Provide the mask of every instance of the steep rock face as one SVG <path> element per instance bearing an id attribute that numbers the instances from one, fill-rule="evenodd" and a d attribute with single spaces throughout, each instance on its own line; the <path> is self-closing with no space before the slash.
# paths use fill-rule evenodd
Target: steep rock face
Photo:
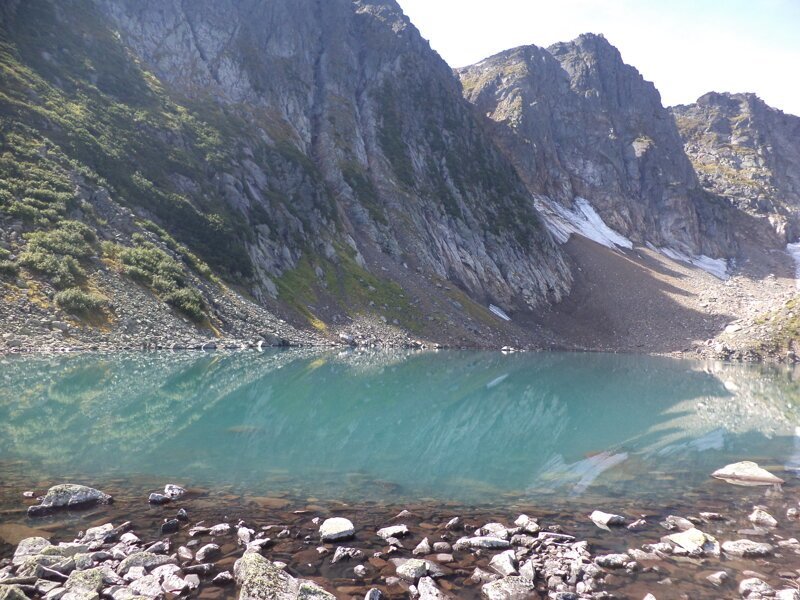
<path id="1" fill-rule="evenodd" d="M 548 195 L 569 207 L 577 197 L 587 198 L 608 225 L 634 241 L 672 247 L 691 254 L 731 256 L 735 249 L 723 204 L 703 192 L 682 149 L 682 142 L 670 114 L 663 108 L 658 91 L 632 67 L 625 64 L 618 51 L 601 36 L 584 34 L 572 42 L 555 44 L 546 50 L 532 45 L 509 50 L 458 71 L 466 98 L 498 124 L 492 129 L 498 142 L 512 160 L 531 192 Z"/>
<path id="2" fill-rule="evenodd" d="M 699 98 L 695 104 L 670 108 L 684 141 L 686 151 L 692 161 L 702 185 L 708 190 L 725 197 L 742 210 L 755 215 L 768 218 L 775 229 L 788 242 L 800 238 L 800 118 L 770 107 L 754 94 L 736 94 L 711 92 Z"/>
<path id="3" fill-rule="evenodd" d="M 521 308 L 561 297 L 571 278 L 558 250 L 541 225 L 529 194 L 506 159 L 497 151 L 465 103 L 448 67 L 429 47 L 393 0 L 233 0 L 192 2 L 170 1 L 96 0 L 136 56 L 173 92 L 193 103 L 211 101 L 240 126 L 230 165 L 214 177 L 229 204 L 237 207 L 256 234 L 246 244 L 256 274 L 254 292 L 261 297 L 281 291 L 280 277 L 307 259 L 337 262 L 344 253 L 369 270 L 386 259 L 457 282 L 474 297 Z"/>

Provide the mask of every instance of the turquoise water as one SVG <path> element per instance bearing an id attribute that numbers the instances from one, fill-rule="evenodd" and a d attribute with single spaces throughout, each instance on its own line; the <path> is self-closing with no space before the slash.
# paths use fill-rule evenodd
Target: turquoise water
<path id="1" fill-rule="evenodd" d="M 134 353 L 102 356 L 6 357 L 0 361 L 0 463 L 4 476 L 42 482 L 69 479 L 98 484 L 113 477 L 164 479 L 196 487 L 226 486 L 255 493 L 291 493 L 352 501 L 432 498 L 457 502 L 490 503 L 509 498 L 657 497 L 708 485 L 710 472 L 728 462 L 752 458 L 790 478 L 800 459 L 795 429 L 800 423 L 800 389 L 791 370 L 622 355 L 545 353 L 513 354 L 462 352 L 367 354 L 286 350 L 266 353 Z"/>

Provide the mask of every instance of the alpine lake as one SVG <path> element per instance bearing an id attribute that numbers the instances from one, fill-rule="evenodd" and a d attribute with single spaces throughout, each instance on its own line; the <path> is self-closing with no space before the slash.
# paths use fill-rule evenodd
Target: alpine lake
<path id="1" fill-rule="evenodd" d="M 0 358 L 0 558 L 10 557 L 20 539 L 40 534 L 56 542 L 73 540 L 81 531 L 104 523 L 130 521 L 140 539 L 171 539 L 175 548 L 191 539 L 186 529 L 197 522 L 245 524 L 275 539 L 265 555 L 284 562 L 292 575 L 315 580 L 339 598 L 362 598 L 371 587 L 380 587 L 388 598 L 407 598 L 409 586 L 384 584 L 393 571 L 388 556 L 408 556 L 423 538 L 452 543 L 467 533 L 443 527 L 458 516 L 468 531 L 494 521 L 511 526 L 521 513 L 537 518 L 542 528 L 588 541 L 593 556 L 639 548 L 671 533 L 661 523 L 670 515 L 694 518 L 698 528 L 720 541 L 748 538 L 777 547 L 769 558 L 665 557 L 654 564 L 609 573 L 602 588 L 617 598 L 739 598 L 739 581 L 760 575 L 777 589 L 797 587 L 800 546 L 778 543 L 800 536 L 800 521 L 790 517 L 800 498 L 800 370 L 775 366 L 703 362 L 646 356 L 572 353 L 499 353 L 460 351 L 327 351 L 288 349 L 261 352 L 143 353 L 56 355 L 11 355 Z M 26 508 L 50 486 L 66 482 L 84 484 L 113 495 L 115 503 L 31 518 Z M 453 552 L 437 581 L 454 598 L 481 598 L 481 586 L 469 581 L 475 567 L 486 569 L 492 553 Z M 356 537 L 346 543 L 363 551 L 365 559 L 335 562 L 321 550 L 316 520 L 343 515 L 355 523 Z M 782 486 L 739 487 L 709 476 L 725 464 L 751 460 L 786 481 Z M 622 515 L 630 522 L 643 519 L 639 528 L 599 528 L 588 518 L 594 509 Z M 169 483 L 186 487 L 187 496 L 164 506 L 148 504 L 148 495 Z M 400 549 L 389 551 L 376 530 L 401 522 L 409 527 Z M 217 570 L 230 570 L 241 553 L 235 536 L 222 541 Z M 160 524 L 184 507 L 192 521 L 172 537 L 161 535 Z M 196 594 L 205 599 L 236 597 L 236 586 L 203 585 Z M 758 528 L 747 517 L 759 505 L 778 520 L 778 527 Z M 706 578 L 725 569 L 731 580 L 720 588 Z M 725 519 L 701 522 L 700 512 L 717 512 Z M 368 566 L 366 577 L 353 574 L 358 563 Z"/>

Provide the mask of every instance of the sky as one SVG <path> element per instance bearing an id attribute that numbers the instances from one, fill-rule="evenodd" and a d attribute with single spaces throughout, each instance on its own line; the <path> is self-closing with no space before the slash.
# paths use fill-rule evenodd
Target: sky
<path id="1" fill-rule="evenodd" d="M 691 103 L 708 91 L 754 92 L 770 105 L 792 114 L 800 115 L 800 0 L 397 0 L 431 46 L 453 67 L 466 66 L 505 49 L 528 44 L 547 46 L 558 41 L 568 41 L 585 32 L 601 33 L 620 50 L 624 60 L 638 69 L 646 79 L 655 82 L 666 106 Z"/>

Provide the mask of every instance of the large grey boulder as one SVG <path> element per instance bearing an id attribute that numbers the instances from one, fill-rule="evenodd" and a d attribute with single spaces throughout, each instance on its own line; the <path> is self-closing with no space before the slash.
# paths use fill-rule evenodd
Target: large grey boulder
<path id="1" fill-rule="evenodd" d="M 38 505 L 28 507 L 28 515 L 32 517 L 45 515 L 59 509 L 87 507 L 98 504 L 106 504 L 113 501 L 112 496 L 90 487 L 74 484 L 62 484 L 51 487 Z"/>
<path id="2" fill-rule="evenodd" d="M 712 477 L 723 480 L 732 484 L 746 486 L 775 485 L 784 483 L 784 480 L 762 468 L 757 463 L 750 461 L 743 461 L 736 463 L 730 464 L 712 473 Z"/>
<path id="3" fill-rule="evenodd" d="M 239 600 L 335 600 L 335 597 L 314 583 L 306 580 L 296 579 L 256 552 L 247 552 L 234 564 L 234 576 L 240 589 Z"/>
<path id="4" fill-rule="evenodd" d="M 481 591 L 482 597 L 488 600 L 525 600 L 534 597 L 535 585 L 533 581 L 517 576 L 511 576 L 488 583 L 482 586 Z"/>

